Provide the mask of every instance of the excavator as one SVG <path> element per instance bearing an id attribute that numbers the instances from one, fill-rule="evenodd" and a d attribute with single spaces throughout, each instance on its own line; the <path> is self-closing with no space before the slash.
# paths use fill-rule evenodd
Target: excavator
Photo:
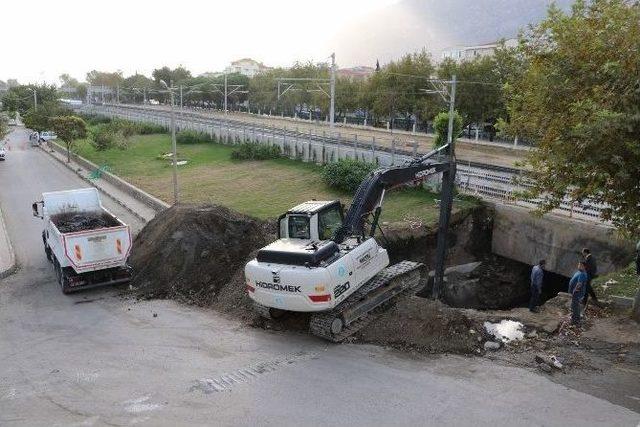
<path id="1" fill-rule="evenodd" d="M 293 208 L 278 218 L 278 240 L 260 249 L 255 258 L 245 266 L 246 290 L 256 309 L 263 317 L 278 318 L 289 312 L 311 312 L 309 329 L 312 334 L 334 342 L 340 342 L 363 327 L 400 297 L 416 290 L 420 283 L 420 262 L 405 261 L 389 266 L 388 252 L 375 239 L 386 191 L 446 170 L 450 164 L 446 156 L 447 144 L 422 156 L 406 161 L 403 165 L 380 168 L 372 172 L 362 181 L 346 214 L 340 201 L 308 201 Z"/>

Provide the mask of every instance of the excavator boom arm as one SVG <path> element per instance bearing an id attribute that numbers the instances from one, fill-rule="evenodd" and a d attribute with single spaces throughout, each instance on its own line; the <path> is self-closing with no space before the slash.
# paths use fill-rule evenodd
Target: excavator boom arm
<path id="1" fill-rule="evenodd" d="M 377 209 L 376 218 L 379 214 L 384 195 L 387 190 L 414 180 L 419 173 L 429 170 L 439 172 L 448 166 L 448 162 L 435 158 L 448 148 L 447 144 L 421 157 L 408 161 L 403 165 L 377 169 L 367 176 L 359 186 L 341 227 L 337 230 L 333 238 L 336 243 L 340 243 L 350 236 L 364 234 L 365 219 Z"/>

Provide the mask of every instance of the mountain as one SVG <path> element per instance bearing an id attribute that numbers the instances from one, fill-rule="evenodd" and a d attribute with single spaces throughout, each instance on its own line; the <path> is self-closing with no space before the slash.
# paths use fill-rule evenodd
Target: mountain
<path id="1" fill-rule="evenodd" d="M 489 43 L 504 38 L 514 38 L 520 29 L 532 23 L 537 23 L 545 17 L 550 0 L 403 0 L 371 14 L 341 30 L 334 37 L 331 44 L 335 47 L 338 62 L 342 66 L 375 64 L 377 58 L 383 64 L 404 54 L 425 49 L 433 54 L 433 58 L 439 58 L 443 49 L 459 45 L 471 45 Z M 566 10 L 573 0 L 555 0 L 556 5 Z"/>

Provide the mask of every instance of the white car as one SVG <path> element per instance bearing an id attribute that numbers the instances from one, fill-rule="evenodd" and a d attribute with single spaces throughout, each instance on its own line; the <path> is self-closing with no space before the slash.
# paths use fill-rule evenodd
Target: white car
<path id="1" fill-rule="evenodd" d="M 44 131 L 40 133 L 40 140 L 46 142 L 50 140 L 54 140 L 57 139 L 57 136 L 55 132 L 51 131 Z"/>
<path id="2" fill-rule="evenodd" d="M 5 160 L 6 151 L 4 145 L 0 145 L 0 160 L 3 161 Z"/>

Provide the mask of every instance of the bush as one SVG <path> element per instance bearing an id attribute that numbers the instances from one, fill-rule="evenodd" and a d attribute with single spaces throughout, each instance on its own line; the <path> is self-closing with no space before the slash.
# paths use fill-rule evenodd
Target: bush
<path id="1" fill-rule="evenodd" d="M 148 123 L 140 123 L 138 124 L 137 125 L 138 131 L 137 133 L 141 135 L 158 134 L 166 133 L 167 131 L 164 127 L 159 125 Z"/>
<path id="2" fill-rule="evenodd" d="M 280 148 L 274 145 L 267 145 L 254 142 L 249 142 L 240 144 L 232 151 L 231 158 L 237 160 L 264 160 L 281 158 L 282 154 Z"/>
<path id="3" fill-rule="evenodd" d="M 360 184 L 370 172 L 376 169 L 376 165 L 372 163 L 364 162 L 352 159 L 342 159 L 337 162 L 325 165 L 322 170 L 322 177 L 326 184 L 333 188 L 352 193 L 356 191 Z"/>
<path id="4" fill-rule="evenodd" d="M 111 118 L 104 116 L 97 115 L 93 114 L 82 114 L 81 116 L 87 123 L 89 125 L 93 126 L 101 124 L 109 123 L 111 122 Z"/>
<path id="5" fill-rule="evenodd" d="M 116 136 L 112 129 L 108 126 L 106 124 L 102 124 L 94 127 L 90 132 L 91 138 L 90 143 L 94 146 L 96 150 L 101 151 L 106 150 L 113 147 Z"/>
<path id="6" fill-rule="evenodd" d="M 177 133 L 176 138 L 176 142 L 182 144 L 194 144 L 204 142 L 212 142 L 211 138 L 208 133 L 194 131 L 190 130 L 185 130 Z"/>
<path id="7" fill-rule="evenodd" d="M 434 148 L 438 148 L 446 144 L 448 140 L 448 132 L 449 112 L 442 112 L 434 117 L 433 125 L 435 131 Z M 458 138 L 462 131 L 463 120 L 460 114 L 456 111 L 454 112 L 453 129 L 453 134 L 455 138 Z"/>

